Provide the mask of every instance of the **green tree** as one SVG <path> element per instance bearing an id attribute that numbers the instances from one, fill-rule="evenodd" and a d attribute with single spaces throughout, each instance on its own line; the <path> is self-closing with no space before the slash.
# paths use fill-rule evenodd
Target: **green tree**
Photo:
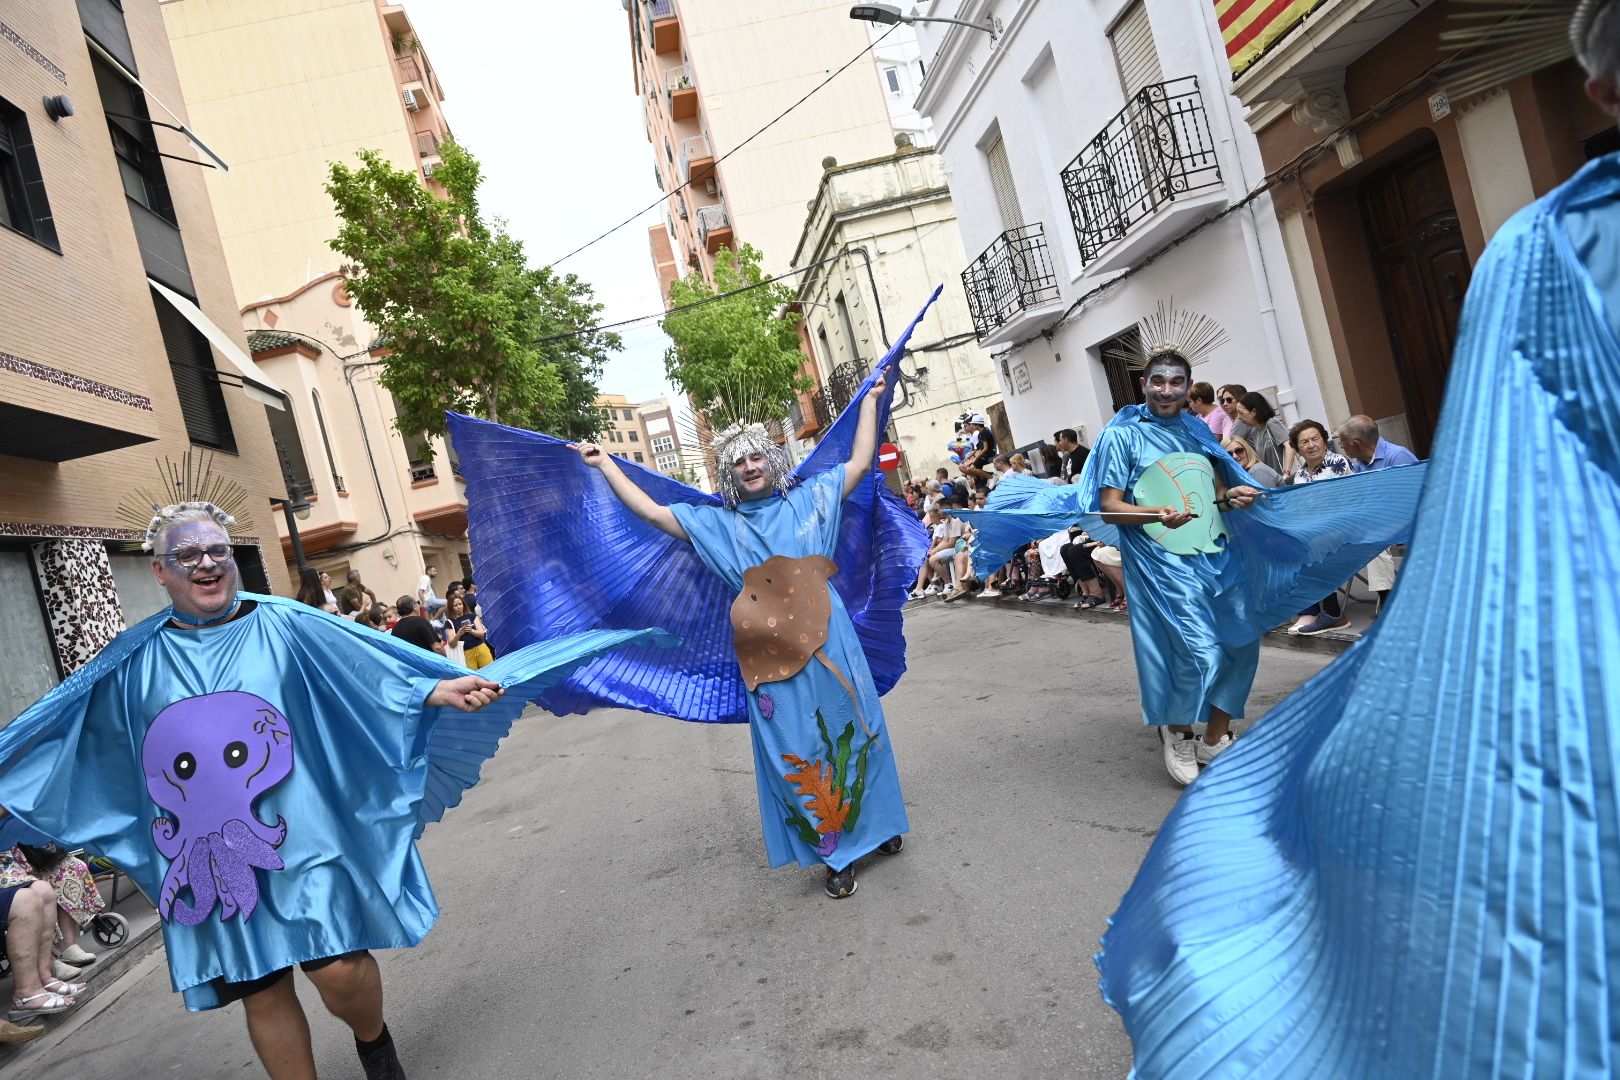
<path id="1" fill-rule="evenodd" d="M 621 346 L 618 335 L 591 330 L 601 309 L 588 285 L 576 277 L 528 267 L 521 243 L 508 235 L 502 222 L 485 222 L 477 200 L 482 171 L 475 157 L 452 141 L 441 146 L 442 165 L 435 171 L 448 197 L 435 197 L 413 173 L 394 168 L 375 151 L 362 151 L 360 168 L 333 163 L 326 186 L 342 222 L 331 247 L 349 261 L 343 270 L 348 292 L 389 344 L 381 381 L 397 402 L 401 434 L 444 435 L 446 409 L 574 438 L 590 435 L 600 426 L 595 382 L 607 357 Z"/>
<path id="2" fill-rule="evenodd" d="M 697 306 L 667 315 L 662 326 L 674 343 L 664 356 L 667 376 L 684 391 L 713 427 L 720 430 L 736 422 L 765 422 L 785 417 L 792 395 L 813 385 L 801 372 L 805 357 L 799 349 L 798 326 L 802 316 L 782 310 L 796 298 L 792 289 L 779 283 L 762 284 L 768 276 L 761 267 L 761 253 L 747 244 L 738 253 L 722 249 L 715 262 L 713 285 L 696 273 L 670 284 L 671 307 Z M 736 296 L 723 296 L 746 288 Z"/>

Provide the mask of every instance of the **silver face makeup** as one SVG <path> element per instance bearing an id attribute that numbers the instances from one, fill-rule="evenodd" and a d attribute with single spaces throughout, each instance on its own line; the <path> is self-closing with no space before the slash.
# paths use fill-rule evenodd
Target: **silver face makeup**
<path id="1" fill-rule="evenodd" d="M 1191 379 L 1185 367 L 1178 363 L 1162 360 L 1149 361 L 1142 380 L 1142 385 L 1148 406 L 1155 416 L 1162 418 L 1173 417 L 1184 408 L 1190 391 Z"/>
<path id="2" fill-rule="evenodd" d="M 157 538 L 161 550 L 168 553 L 154 558 L 159 581 L 165 588 L 176 611 L 194 618 L 205 618 L 223 612 L 236 598 L 239 574 L 233 558 L 217 561 L 205 554 L 193 567 L 182 566 L 174 553 L 220 545 L 230 546 L 229 537 L 221 526 L 211 521 L 185 521 L 162 530 Z"/>

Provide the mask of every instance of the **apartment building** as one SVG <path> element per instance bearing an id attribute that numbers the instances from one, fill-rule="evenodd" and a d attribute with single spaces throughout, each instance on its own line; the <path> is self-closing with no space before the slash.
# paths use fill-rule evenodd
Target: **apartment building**
<path id="1" fill-rule="evenodd" d="M 963 413 L 992 411 L 1002 397 L 990 354 L 976 343 L 971 311 L 958 274 L 966 259 L 942 159 L 933 150 L 907 147 L 885 157 L 826 168 L 793 256 L 793 266 L 806 272 L 797 281 L 801 344 L 815 387 L 792 402 L 788 426 L 801 456 L 851 401 L 858 386 L 937 284 L 946 288 L 915 333 L 900 364 L 888 438 L 902 450 L 898 479 L 927 474 L 948 460 L 948 444 Z"/>
<path id="2" fill-rule="evenodd" d="M 403 5 L 371 0 L 167 0 L 161 7 L 188 105 L 200 123 L 218 131 L 233 170 L 208 180 L 241 313 L 258 355 L 288 393 L 287 411 L 271 417 L 279 450 L 311 506 L 298 531 L 309 563 L 340 582 L 351 567 L 385 600 L 413 592 L 423 569 L 434 564 L 445 578 L 464 576 L 469 567 L 464 490 L 452 451 L 444 439 L 403 438 L 394 427 L 394 404 L 377 380 L 386 350 L 342 286 L 338 255 L 329 247 L 341 224 L 325 188 L 330 161 L 355 163 L 358 150 L 375 149 L 394 167 L 416 173 L 428 190 L 438 192 L 439 147 L 452 133 L 443 110 L 445 88 Z M 280 525 L 283 552 L 292 559 L 291 534 Z"/>
<path id="3" fill-rule="evenodd" d="M 1077 6 L 1054 0 L 932 0 L 915 6 L 919 15 L 957 18 L 986 27 L 920 25 L 928 74 L 917 105 L 934 119 L 969 257 L 960 274 L 980 344 L 992 351 L 1015 446 L 1049 438 L 1058 428 L 1075 427 L 1088 442 L 1118 409 L 1139 400 L 1138 382 L 1117 355 L 1141 317 L 1168 301 L 1219 319 L 1230 339 L 1194 376 L 1216 383 L 1241 383 L 1270 397 L 1287 423 L 1310 417 L 1328 421 L 1318 377 L 1270 195 L 1248 196 L 1265 172 L 1241 102 L 1226 91 L 1231 76 L 1217 47 L 1217 14 L 1208 0 L 1113 0 Z"/>
<path id="4" fill-rule="evenodd" d="M 643 99 L 646 135 L 652 147 L 657 184 L 669 194 L 666 224 L 650 230 L 651 258 L 667 297 L 668 281 L 691 272 L 710 274 L 717 251 L 746 242 L 762 252 L 766 268 L 785 272 L 803 220 L 805 203 L 816 193 L 824 157 L 854 162 L 893 152 L 895 135 L 889 93 L 870 54 L 745 146 L 744 142 L 872 42 L 867 25 L 850 20 L 848 3 L 825 0 L 787 0 L 766 4 L 734 0 L 626 0 L 635 90 Z"/>
<path id="5" fill-rule="evenodd" d="M 693 426 L 678 413 L 675 405 L 666 397 L 640 403 L 638 408 L 652 455 L 653 466 L 659 472 L 698 487 L 705 474 L 702 455 L 688 437 L 683 437 L 682 426 L 691 432 Z"/>
<path id="6" fill-rule="evenodd" d="M 116 632 L 167 605 L 139 545 L 145 535 L 118 517 L 117 506 L 138 488 L 157 488 L 157 461 L 210 456 L 212 472 L 246 488 L 254 526 L 235 548 L 244 588 L 287 593 L 290 584 L 281 560 L 261 552 L 286 493 L 265 416 L 265 401 L 281 402 L 274 382 L 249 359 L 200 161 L 224 166 L 213 135 L 186 112 L 156 0 L 82 0 L 50 4 L 0 0 L 0 455 L 6 482 L 0 492 L 0 622 L 11 632 L 5 679 L 0 679 L 0 725 L 97 653 Z"/>
<path id="7" fill-rule="evenodd" d="M 1322 0 L 1304 20 L 1305 5 L 1269 6 L 1220 0 L 1214 40 L 1223 47 L 1233 94 L 1245 109 L 1266 170 L 1284 177 L 1273 196 L 1289 266 L 1304 304 L 1309 341 L 1331 419 L 1359 412 L 1378 418 L 1385 435 L 1426 455 L 1435 429 L 1471 268 L 1497 228 L 1519 209 L 1564 181 L 1593 157 L 1620 149 L 1614 123 L 1586 99 L 1581 68 L 1573 60 L 1460 100 L 1451 100 L 1440 84 L 1441 34 L 1458 6 L 1451 0 Z"/>
<path id="8" fill-rule="evenodd" d="M 639 404 L 620 394 L 599 394 L 595 401 L 603 416 L 603 428 L 599 435 L 599 443 L 614 455 L 650 468 L 655 467 L 651 444 Z"/>

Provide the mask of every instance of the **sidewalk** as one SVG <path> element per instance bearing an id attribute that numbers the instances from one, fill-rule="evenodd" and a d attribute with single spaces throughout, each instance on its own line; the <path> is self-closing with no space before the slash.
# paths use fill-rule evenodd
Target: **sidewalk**
<path id="1" fill-rule="evenodd" d="M 56 1056 L 59 1047 L 138 982 L 138 978 L 123 978 L 129 972 L 145 973 L 153 963 L 163 963 L 162 941 L 157 912 L 127 878 L 120 880 L 118 904 L 110 907 L 130 923 L 128 938 L 117 950 L 107 949 L 85 934 L 80 944 L 97 955 L 97 962 L 82 970 L 79 980 L 91 986 L 70 1011 L 40 1019 L 46 1033 L 24 1044 L 0 1046 L 0 1071 L 19 1074 Z M 9 1003 L 14 995 L 12 977 L 8 974 L 0 982 L 0 1001 Z M 105 883 L 98 878 L 98 885 L 105 889 Z"/>
<path id="2" fill-rule="evenodd" d="M 1346 628 L 1308 637 L 1287 633 L 1287 623 L 1267 633 L 1263 639 L 1266 644 L 1336 653 L 1343 651 L 1360 639 L 1372 623 L 1373 606 L 1369 603 L 1354 601 L 1346 604 L 1345 612 L 1352 622 Z M 1015 596 L 1006 595 L 988 600 L 972 595 L 947 606 L 960 607 L 969 605 L 1035 611 L 1052 616 L 1078 619 L 1127 620 L 1128 614 L 1111 612 L 1105 607 L 1083 610 L 1075 609 L 1075 595 L 1062 600 L 1056 598 L 1027 602 Z M 944 603 L 942 594 L 908 601 L 905 607 L 909 611 L 928 604 Z"/>

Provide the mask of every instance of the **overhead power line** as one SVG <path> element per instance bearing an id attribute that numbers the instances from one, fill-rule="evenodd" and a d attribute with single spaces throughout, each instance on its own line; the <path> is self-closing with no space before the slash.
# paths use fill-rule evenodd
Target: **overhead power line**
<path id="1" fill-rule="evenodd" d="M 767 123 L 718 158 L 709 170 L 711 176 L 719 164 L 748 145 L 779 122 L 870 52 L 898 27 L 891 27 L 867 46 Z M 648 211 L 656 208 L 667 201 L 669 197 L 687 189 L 693 182 L 689 179 L 615 225 L 549 264 L 555 267 L 635 221 Z"/>

